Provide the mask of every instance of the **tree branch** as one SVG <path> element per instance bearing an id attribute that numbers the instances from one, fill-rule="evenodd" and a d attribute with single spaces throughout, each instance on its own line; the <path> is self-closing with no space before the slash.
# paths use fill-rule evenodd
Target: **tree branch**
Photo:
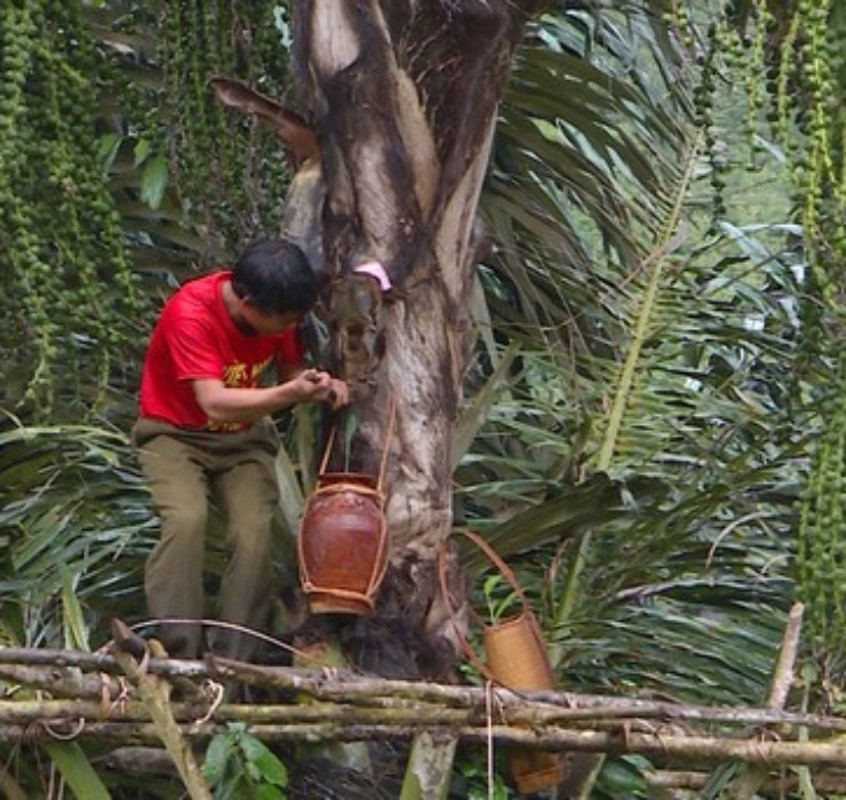
<path id="1" fill-rule="evenodd" d="M 161 678 L 146 672 L 146 659 L 149 655 L 148 646 L 158 655 L 162 655 L 160 643 L 153 639 L 148 645 L 133 633 L 120 620 L 112 620 L 112 629 L 119 647 L 124 646 L 125 650 L 116 649 L 115 658 L 118 664 L 133 683 L 152 721 L 157 735 L 168 751 L 192 800 L 212 800 L 212 795 L 200 772 L 200 768 L 186 737 L 181 734 L 170 703 L 170 684 Z M 130 652 L 134 652 L 133 646 L 144 648 L 140 663 L 135 658 Z"/>

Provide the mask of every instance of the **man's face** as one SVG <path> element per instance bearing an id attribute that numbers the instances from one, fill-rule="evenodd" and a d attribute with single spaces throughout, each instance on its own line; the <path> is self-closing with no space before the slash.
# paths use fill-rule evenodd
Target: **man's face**
<path id="1" fill-rule="evenodd" d="M 255 335 L 268 336 L 277 334 L 300 323 L 304 315 L 298 312 L 288 312 L 280 314 L 270 314 L 260 310 L 248 300 L 244 300 L 241 308 L 242 316 L 242 321 L 249 330 Z"/>

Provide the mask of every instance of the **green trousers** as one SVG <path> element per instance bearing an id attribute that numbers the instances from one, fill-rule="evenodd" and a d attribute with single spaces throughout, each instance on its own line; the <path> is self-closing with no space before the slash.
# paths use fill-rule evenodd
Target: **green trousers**
<path id="1" fill-rule="evenodd" d="M 210 500 L 226 515 L 228 561 L 221 583 L 217 618 L 226 623 L 261 631 L 266 629 L 270 609 L 273 572 L 271 550 L 271 523 L 279 499 L 274 460 L 280 444 L 273 423 L 268 419 L 235 434 L 185 430 L 165 423 L 142 419 L 133 426 L 133 440 L 161 522 L 161 537 L 146 563 L 145 588 L 148 611 L 154 619 L 201 619 L 204 615 L 203 569 Z M 161 622 L 158 635 L 172 657 L 197 658 L 203 648 L 202 625 Z M 260 643 L 256 637 L 223 627 L 209 626 L 207 639 L 214 653 L 249 661 Z"/>

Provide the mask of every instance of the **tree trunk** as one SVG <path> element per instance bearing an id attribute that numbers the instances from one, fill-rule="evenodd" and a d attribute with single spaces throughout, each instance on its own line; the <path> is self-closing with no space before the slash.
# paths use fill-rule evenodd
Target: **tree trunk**
<path id="1" fill-rule="evenodd" d="M 525 18 L 518 4 L 504 0 L 448 2 L 345 2 L 300 0 L 294 4 L 295 60 L 303 111 L 318 131 L 326 198 L 322 218 L 324 263 L 332 281 L 330 312 L 336 363 L 351 385 L 359 435 L 352 446 L 363 470 L 375 472 L 383 447 L 390 447 L 386 481 L 388 525 L 391 539 L 389 576 L 382 589 L 381 614 L 419 612 L 422 629 L 435 633 L 445 620 L 436 599 L 434 560 L 439 543 L 449 534 L 452 521 L 450 453 L 462 379 L 474 331 L 469 309 L 480 236 L 476 215 L 500 99 L 508 76 L 511 56 Z M 383 296 L 372 279 L 352 272 L 357 265 L 375 260 L 385 267 L 393 288 Z M 385 441 L 392 403 L 397 414 L 391 442 Z"/>

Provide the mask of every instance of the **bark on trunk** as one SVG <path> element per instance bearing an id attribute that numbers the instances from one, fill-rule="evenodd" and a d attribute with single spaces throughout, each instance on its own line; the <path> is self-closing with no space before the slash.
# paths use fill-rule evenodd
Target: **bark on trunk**
<path id="1" fill-rule="evenodd" d="M 294 4 L 295 58 L 303 111 L 318 130 L 326 197 L 322 219 L 324 265 L 333 279 L 330 302 L 335 355 L 345 377 L 351 382 L 361 438 L 354 443 L 363 470 L 375 472 L 385 441 L 389 406 L 396 403 L 396 428 L 391 442 L 386 485 L 392 571 L 400 576 L 401 591 L 435 595 L 432 564 L 438 544 L 449 534 L 452 518 L 450 453 L 462 378 L 473 333 L 469 311 L 477 244 L 476 213 L 499 103 L 507 79 L 513 47 L 522 30 L 524 15 L 518 4 L 504 0 L 449 2 L 300 0 Z M 371 278 L 355 274 L 352 268 L 372 260 L 384 265 L 394 288 L 383 297 Z M 444 614 L 430 611 L 427 629 L 437 628 Z"/>

